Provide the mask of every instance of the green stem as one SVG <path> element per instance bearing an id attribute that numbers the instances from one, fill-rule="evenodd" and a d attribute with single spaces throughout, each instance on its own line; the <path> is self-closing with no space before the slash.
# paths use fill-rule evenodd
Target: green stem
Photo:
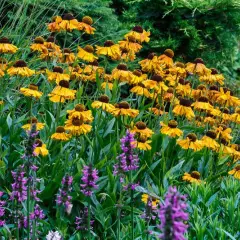
<path id="1" fill-rule="evenodd" d="M 134 198 L 133 194 L 133 190 L 131 187 L 131 240 L 134 240 L 134 219 L 133 204 L 133 196 Z M 130 183 L 132 183 L 132 172 L 131 170 L 130 177 Z"/>
<path id="2" fill-rule="evenodd" d="M 121 236 L 120 238 L 121 234 L 120 235 L 121 231 L 121 202 L 122 196 L 121 189 L 121 185 L 120 176 L 119 179 L 119 189 L 120 187 L 119 192 L 119 197 L 118 206 L 117 219 L 118 217 L 117 222 L 118 223 L 117 226 L 118 230 L 117 231 L 117 240 L 121 240 Z"/>
<path id="3" fill-rule="evenodd" d="M 91 240 L 91 206 L 90 199 L 89 197 L 88 204 L 88 240 Z"/>

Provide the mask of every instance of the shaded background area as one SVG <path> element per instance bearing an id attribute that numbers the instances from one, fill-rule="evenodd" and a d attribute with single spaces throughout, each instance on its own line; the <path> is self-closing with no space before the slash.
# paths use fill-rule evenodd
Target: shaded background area
<path id="1" fill-rule="evenodd" d="M 240 56 L 239 52 L 240 26 L 240 0 L 94 0 L 90 1 L 82 0 L 55 0 L 54 2 L 50 0 L 24 0 L 20 1 L 14 0 L 2 0 L 0 4 L 0 19 L 1 35 L 8 28 L 7 34 L 11 36 L 17 44 L 24 43 L 27 36 L 30 41 L 34 36 L 47 34 L 45 23 L 50 21 L 52 16 L 66 12 L 71 12 L 80 20 L 85 14 L 93 17 L 97 31 L 94 37 L 84 36 L 83 40 L 92 44 L 101 44 L 107 39 L 111 39 L 115 41 L 121 39 L 126 32 L 136 25 L 141 25 L 147 30 L 151 30 L 151 40 L 140 53 L 140 57 L 146 57 L 149 51 L 154 51 L 159 54 L 166 48 L 170 48 L 174 50 L 176 54 L 175 59 L 186 62 L 192 61 L 197 57 L 201 57 L 209 67 L 215 67 L 226 75 L 229 80 L 229 84 L 239 86 L 240 72 Z"/>

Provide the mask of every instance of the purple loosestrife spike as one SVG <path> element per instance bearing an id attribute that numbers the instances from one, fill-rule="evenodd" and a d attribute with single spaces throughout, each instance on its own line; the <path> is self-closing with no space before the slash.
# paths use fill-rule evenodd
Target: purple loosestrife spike
<path id="1" fill-rule="evenodd" d="M 43 211 L 38 204 L 34 207 L 34 213 L 33 211 L 30 215 L 30 219 L 32 220 L 36 220 L 43 219 L 45 216 L 43 212 Z"/>
<path id="2" fill-rule="evenodd" d="M 76 226 L 76 230 L 85 231 L 89 230 L 88 229 L 88 209 L 86 206 L 83 211 L 80 211 L 80 216 L 78 217 L 76 217 L 75 222 Z M 91 220 L 90 223 L 91 227 L 93 225 L 94 221 L 95 220 Z"/>
<path id="3" fill-rule="evenodd" d="M 12 191 L 10 199 L 12 200 L 16 200 L 19 202 L 21 202 L 27 199 L 27 183 L 28 181 L 26 177 L 25 178 L 25 173 L 23 170 L 23 166 L 20 166 L 16 172 L 12 171 L 12 175 L 14 180 L 14 182 L 12 185 Z"/>
<path id="4" fill-rule="evenodd" d="M 160 205 L 160 209 L 158 213 L 161 223 L 158 227 L 159 227 L 162 232 L 163 233 L 159 236 L 161 240 L 183 240 L 185 239 L 184 234 L 187 230 L 188 226 L 182 222 L 188 220 L 188 213 L 186 212 L 187 206 L 188 205 L 184 202 L 186 201 L 186 196 L 182 195 L 177 191 L 176 187 L 170 187 L 165 197 L 165 199 L 164 203 Z"/>
<path id="5" fill-rule="evenodd" d="M 72 205 L 71 202 L 72 198 L 69 194 L 71 193 L 72 187 L 73 177 L 68 175 L 66 175 L 62 180 L 62 186 L 59 190 L 59 194 L 58 192 L 56 202 L 58 206 L 64 206 L 66 212 L 69 212 L 69 208 L 70 210 Z"/>
<path id="6" fill-rule="evenodd" d="M 90 166 L 84 166 L 83 171 L 82 170 L 83 175 L 81 179 L 83 182 L 83 184 L 80 184 L 80 185 L 82 189 L 82 193 L 86 196 L 91 196 L 93 192 L 93 190 L 98 188 L 98 184 L 97 186 L 96 183 L 99 177 L 98 176 L 98 171 L 95 169 L 93 169 L 92 165 L 88 165 Z"/>
<path id="7" fill-rule="evenodd" d="M 127 130 L 126 134 L 127 135 L 120 139 L 121 143 L 121 148 L 123 153 L 118 156 L 119 163 L 115 165 L 114 166 L 114 170 L 113 174 L 116 175 L 119 173 L 127 172 L 132 170 L 136 170 L 138 168 L 138 164 L 139 160 L 137 155 L 134 154 L 134 148 L 136 148 L 135 140 L 134 138 L 134 134 L 133 134 L 129 132 L 131 131 Z"/>
<path id="8" fill-rule="evenodd" d="M 0 200 L 0 227 L 3 227 L 1 226 L 5 225 L 5 218 L 4 220 L 5 211 L 4 207 L 6 203 L 6 201 L 4 201 Z M 4 193 L 0 191 L 0 198 L 1 200 L 1 196 L 2 197 Z"/>

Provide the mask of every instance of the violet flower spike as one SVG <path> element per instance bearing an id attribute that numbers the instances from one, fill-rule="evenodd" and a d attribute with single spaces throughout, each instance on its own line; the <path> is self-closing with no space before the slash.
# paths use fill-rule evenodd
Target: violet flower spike
<path id="1" fill-rule="evenodd" d="M 96 183 L 99 177 L 98 176 L 98 171 L 95 169 L 93 169 L 92 165 L 88 165 L 90 166 L 84 166 L 83 171 L 82 170 L 83 175 L 81 179 L 83 182 L 83 184 L 80 184 L 81 188 L 82 188 L 81 192 L 86 196 L 91 196 L 93 192 L 94 188 L 96 190 L 98 188 L 98 184 L 97 186 Z"/>
<path id="2" fill-rule="evenodd" d="M 187 206 L 188 205 L 184 202 L 186 201 L 186 196 L 182 195 L 177 191 L 176 187 L 170 187 L 165 197 L 165 199 L 164 203 L 160 205 L 160 209 L 158 213 L 161 223 L 158 227 L 159 227 L 162 232 L 163 233 L 159 236 L 161 240 L 183 240 L 185 239 L 184 234 L 187 230 L 188 226 L 183 222 L 188 220 L 188 213 L 186 212 Z"/>

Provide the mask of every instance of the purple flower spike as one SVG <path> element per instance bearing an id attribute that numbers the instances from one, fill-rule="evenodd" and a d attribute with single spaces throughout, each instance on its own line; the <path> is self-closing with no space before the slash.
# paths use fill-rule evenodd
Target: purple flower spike
<path id="1" fill-rule="evenodd" d="M 5 211 L 4 207 L 6 203 L 6 201 L 2 201 L 1 198 L 2 197 L 4 193 L 0 191 L 0 227 L 2 227 L 5 223 L 4 217 L 5 213 Z"/>
<path id="2" fill-rule="evenodd" d="M 95 168 L 94 170 L 91 165 L 87 166 L 84 166 L 83 171 L 83 175 L 81 179 L 83 182 L 83 184 L 80 184 L 80 185 L 82 189 L 82 193 L 86 196 L 91 196 L 93 192 L 93 190 L 98 188 L 98 184 L 97 186 L 96 183 L 99 177 L 98 176 L 98 172 Z"/>
<path id="3" fill-rule="evenodd" d="M 161 240 L 183 240 L 185 239 L 184 234 L 187 230 L 188 226 L 183 222 L 188 220 L 188 213 L 186 212 L 187 206 L 188 205 L 184 202 L 186 201 L 186 196 L 182 195 L 177 191 L 176 187 L 170 187 L 165 197 L 165 199 L 164 203 L 160 205 L 159 216 L 161 223 L 158 227 L 159 227 L 162 232 L 163 233 L 159 236 Z"/>
<path id="4" fill-rule="evenodd" d="M 69 208 L 70 210 L 72 205 L 71 203 L 72 197 L 68 194 L 70 194 L 72 190 L 72 186 L 73 178 L 72 176 L 66 175 L 62 180 L 62 186 L 59 190 L 59 194 L 58 192 L 56 201 L 57 205 L 64 206 L 65 210 L 68 212 Z"/>
<path id="5" fill-rule="evenodd" d="M 134 154 L 133 149 L 136 148 L 135 140 L 134 138 L 134 134 L 130 133 L 129 129 L 128 131 L 127 129 L 126 136 L 121 139 L 120 138 L 121 144 L 121 148 L 123 153 L 118 156 L 119 162 L 118 164 L 114 165 L 114 170 L 113 174 L 116 175 L 120 172 L 128 172 L 132 170 L 136 170 L 138 168 L 138 164 L 139 160 L 137 155 Z"/>

